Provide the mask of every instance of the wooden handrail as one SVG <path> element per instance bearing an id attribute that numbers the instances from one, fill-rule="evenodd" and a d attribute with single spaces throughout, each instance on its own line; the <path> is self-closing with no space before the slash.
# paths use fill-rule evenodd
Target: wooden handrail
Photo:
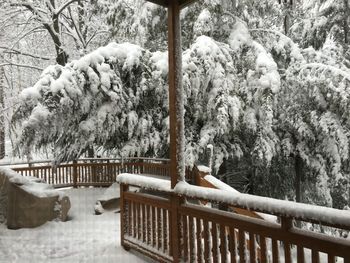
<path id="1" fill-rule="evenodd" d="M 108 186 L 117 181 L 116 178 L 120 173 L 127 172 L 137 174 L 146 174 L 164 177 L 169 176 L 169 164 L 168 159 L 164 159 L 137 157 L 133 157 L 131 158 L 105 158 L 79 159 L 70 163 L 66 163 L 55 165 L 49 160 L 34 161 L 29 164 L 51 162 L 53 165 L 46 165 L 33 166 L 19 167 L 14 166 L 11 168 L 24 176 L 30 176 L 37 177 L 52 185 L 56 188 L 74 186 L 72 187 L 87 186 Z M 22 164 L 24 163 L 16 163 L 16 165 Z"/>
<path id="2" fill-rule="evenodd" d="M 285 216 L 280 217 L 281 223 L 268 222 L 260 219 L 192 204 L 185 202 L 180 202 L 176 210 L 178 220 L 177 226 L 179 239 L 167 241 L 169 246 L 179 246 L 181 257 L 176 260 L 172 258 L 171 249 L 158 251 L 156 247 L 147 242 L 148 238 L 152 241 L 153 235 L 157 238 L 162 236 L 155 233 L 160 230 L 167 234 L 170 229 L 163 230 L 164 224 L 159 220 L 154 220 L 158 215 L 158 209 L 167 215 L 165 226 L 170 227 L 170 219 L 173 214 L 174 195 L 181 199 L 193 199 L 193 195 L 182 194 L 180 198 L 175 191 L 170 190 L 166 193 L 168 199 L 158 197 L 156 193 L 146 195 L 138 193 L 132 193 L 125 191 L 125 187 L 120 196 L 128 197 L 123 199 L 125 210 L 120 212 L 127 232 L 121 232 L 124 247 L 135 249 L 161 262 L 175 262 L 179 261 L 190 262 L 219 262 L 236 262 L 237 257 L 241 257 L 238 262 L 248 262 L 247 254 L 250 258 L 250 262 L 270 262 L 273 258 L 276 262 L 280 262 L 280 254 L 284 254 L 284 262 L 292 262 L 292 255 L 296 255 L 299 263 L 308 256 L 305 249 L 310 249 L 313 262 L 320 262 L 321 253 L 325 253 L 330 262 L 335 262 L 336 258 L 343 258 L 344 262 L 350 262 L 350 242 L 343 238 L 335 237 L 302 229 L 294 228 L 291 219 Z M 130 237 L 129 232 L 133 233 L 138 226 L 137 219 L 132 223 L 137 214 L 142 213 L 142 217 L 154 224 L 145 225 L 147 232 L 154 233 L 143 242 L 143 235 Z M 147 207 L 145 214 L 138 207 Z M 268 260 L 269 255 L 273 257 Z"/>
<path id="3" fill-rule="evenodd" d="M 42 166 L 20 167 L 13 169 L 25 176 L 33 176 L 41 178 L 57 187 L 66 186 L 72 186 L 76 187 L 89 185 L 106 186 L 127 175 L 119 175 L 126 172 L 136 174 L 147 177 L 147 184 L 153 191 L 147 191 L 147 186 L 140 186 L 145 189 L 146 193 L 135 193 L 128 190 L 128 185 L 122 182 L 121 193 L 121 204 L 122 245 L 127 248 L 134 248 L 160 262 L 196 261 L 219 260 L 223 262 L 235 262 L 236 257 L 241 257 L 240 262 L 246 262 L 248 256 L 267 263 L 270 254 L 277 263 L 280 255 L 279 250 L 284 250 L 285 262 L 291 262 L 292 255 L 296 255 L 299 263 L 306 259 L 305 248 L 310 249 L 313 262 L 319 261 L 321 251 L 327 255 L 329 262 L 335 262 L 337 257 L 343 258 L 345 263 L 350 263 L 350 242 L 342 238 L 334 237 L 294 227 L 292 223 L 293 217 L 308 222 L 336 227 L 344 231 L 349 229 L 346 216 L 332 224 L 324 214 L 301 218 L 295 213 L 281 211 L 277 212 L 272 209 L 267 209 L 265 205 L 260 206 L 264 198 L 254 197 L 256 202 L 253 210 L 251 205 L 241 205 L 253 199 L 237 202 L 229 202 L 233 197 L 222 199 L 219 190 L 204 188 L 208 191 L 218 191 L 213 195 L 201 195 L 202 189 L 198 193 L 196 186 L 186 186 L 187 190 L 183 191 L 178 187 L 173 189 L 158 191 L 150 185 L 153 179 L 150 175 L 163 176 L 165 181 L 169 176 L 169 164 L 157 161 L 153 162 L 149 159 L 145 162 L 139 160 L 143 158 L 136 158 L 131 161 L 123 162 L 103 161 L 99 162 L 95 160 L 91 162 L 85 160 L 54 166 L 46 165 Z M 205 200 L 211 202 L 220 202 L 225 206 L 230 206 L 236 209 L 242 208 L 253 214 L 258 211 L 275 215 L 279 217 L 281 223 L 267 222 L 259 218 L 248 217 L 240 213 L 236 214 L 202 206 L 190 204 L 185 200 Z M 197 181 L 200 186 L 205 181 L 207 187 L 216 187 L 213 183 L 202 178 L 196 178 L 197 171 L 188 169 L 186 173 L 193 182 Z M 180 250 L 174 254 L 174 246 Z M 226 191 L 226 193 L 235 194 L 235 192 Z M 306 205 L 303 210 L 308 210 Z"/>
<path id="4" fill-rule="evenodd" d="M 164 163 L 170 162 L 170 159 L 164 158 L 160 158 L 140 157 L 129 157 L 125 158 L 120 157 L 116 158 L 79 158 L 75 161 L 80 162 L 87 162 L 96 161 L 100 162 L 107 161 L 115 161 L 124 162 L 136 160 L 141 161 L 141 160 L 145 161 L 160 162 L 166 162 Z M 46 159 L 42 160 L 34 160 L 27 162 L 22 161 L 10 162 L 0 162 L 0 166 L 8 166 L 27 165 L 43 163 L 51 163 L 53 166 L 56 162 L 56 161 L 52 159 Z M 62 164 L 67 164 L 67 162 L 63 162 Z"/>

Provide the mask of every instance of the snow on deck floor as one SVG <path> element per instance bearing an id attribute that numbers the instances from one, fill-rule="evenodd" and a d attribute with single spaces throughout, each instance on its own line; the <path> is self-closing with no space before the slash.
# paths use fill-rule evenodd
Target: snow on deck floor
<path id="1" fill-rule="evenodd" d="M 70 198 L 72 207 L 69 212 L 70 221 L 64 222 L 49 222 L 37 228 L 30 229 L 8 230 L 5 225 L 0 225 L 0 262 L 69 262 L 152 262 L 141 256 L 137 256 L 132 251 L 127 252 L 120 246 L 120 214 L 111 212 L 100 215 L 94 215 L 94 205 L 96 201 L 103 193 L 107 189 L 101 188 L 81 188 L 64 190 Z"/>

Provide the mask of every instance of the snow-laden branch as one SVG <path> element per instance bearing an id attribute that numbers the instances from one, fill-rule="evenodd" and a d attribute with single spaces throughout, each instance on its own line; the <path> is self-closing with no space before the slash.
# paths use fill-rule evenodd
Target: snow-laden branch
<path id="1" fill-rule="evenodd" d="M 256 28 L 258 29 L 249 29 L 250 32 L 264 32 L 274 34 L 280 37 L 285 39 L 294 44 L 294 42 L 291 38 L 284 34 L 276 30 L 268 29 Z"/>
<path id="2" fill-rule="evenodd" d="M 342 76 L 345 79 L 349 81 L 350 81 L 350 73 L 347 72 L 343 70 L 333 66 L 321 63 L 313 62 L 315 63 L 308 63 L 301 66 L 301 67 L 297 70 L 301 72 L 304 70 L 308 69 L 317 68 L 323 71 L 329 71 L 334 73 L 334 74 Z"/>

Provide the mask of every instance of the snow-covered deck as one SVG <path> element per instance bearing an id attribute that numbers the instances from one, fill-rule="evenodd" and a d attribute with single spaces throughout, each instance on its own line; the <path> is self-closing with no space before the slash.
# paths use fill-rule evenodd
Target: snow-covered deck
<path id="1" fill-rule="evenodd" d="M 5 225 L 0 225 L 0 262 L 76 262 L 152 262 L 141 255 L 131 252 L 126 252 L 120 245 L 120 214 L 111 212 L 100 215 L 94 215 L 94 205 L 97 199 L 103 195 L 105 188 L 81 188 L 79 189 L 62 189 L 69 197 L 71 201 L 72 207 L 69 212 L 70 220 L 66 222 L 49 222 L 37 228 L 31 229 L 8 230 Z"/>

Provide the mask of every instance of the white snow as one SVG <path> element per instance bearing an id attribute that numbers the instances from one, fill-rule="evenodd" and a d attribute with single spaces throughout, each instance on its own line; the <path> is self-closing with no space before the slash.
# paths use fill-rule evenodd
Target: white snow
<path id="1" fill-rule="evenodd" d="M 175 187 L 174 192 L 181 195 L 186 195 L 191 197 L 195 197 L 213 201 L 222 202 L 233 205 L 241 206 L 248 209 L 264 211 L 273 214 L 279 214 L 287 216 L 325 222 L 331 224 L 337 224 L 346 226 L 350 226 L 350 211 L 345 210 L 341 210 L 318 206 L 292 202 L 290 201 L 280 200 L 269 198 L 240 193 L 235 194 L 230 191 L 206 188 L 187 184 L 186 182 L 179 182 Z"/>
<path id="2" fill-rule="evenodd" d="M 243 22 L 241 21 L 237 21 L 234 26 L 230 35 L 229 40 L 230 47 L 235 51 L 239 50 L 240 48 L 251 41 L 251 39 L 247 25 Z"/>
<path id="3" fill-rule="evenodd" d="M 236 190 L 232 187 L 224 183 L 220 180 L 211 175 L 208 175 L 204 177 L 205 180 L 209 182 L 213 185 L 218 189 L 234 193 L 238 193 L 240 192 Z"/>
<path id="4" fill-rule="evenodd" d="M 120 196 L 120 188 L 118 183 L 113 183 L 112 185 L 105 190 L 104 191 L 103 195 L 102 195 L 97 199 L 100 201 L 107 201 L 115 198 L 119 198 Z"/>
<path id="5" fill-rule="evenodd" d="M 121 184 L 125 184 L 153 190 L 156 190 L 166 192 L 171 192 L 171 186 L 170 179 L 165 179 L 157 178 L 151 175 L 140 175 L 125 173 L 121 174 L 119 174 L 117 178 L 117 182 Z"/>
<path id="6" fill-rule="evenodd" d="M 209 173 L 207 174 L 211 173 L 211 169 L 209 167 L 202 165 L 198 165 L 197 167 L 199 171 L 205 173 Z"/>
<path id="7" fill-rule="evenodd" d="M 1 167 L 0 168 L 0 173 L 4 174 L 8 177 L 10 182 L 17 184 L 23 189 L 27 192 L 32 194 L 38 197 L 46 197 L 59 196 L 60 199 L 64 196 L 63 193 L 53 188 L 53 186 L 45 183 L 40 179 L 33 177 L 27 176 L 29 177 L 24 177 L 9 168 Z"/>
<path id="8" fill-rule="evenodd" d="M 168 52 L 163 52 L 157 51 L 153 53 L 151 57 L 151 61 L 155 64 L 156 69 L 160 72 L 162 77 L 163 77 L 167 76 L 168 72 Z"/>
<path id="9" fill-rule="evenodd" d="M 126 252 L 120 245 L 120 213 L 107 213 L 100 215 L 94 215 L 94 205 L 97 199 L 105 190 L 104 188 L 81 188 L 79 189 L 70 189 L 62 190 L 63 193 L 68 195 L 71 201 L 72 206 L 69 212 L 70 221 L 62 222 L 55 221 L 49 222 L 37 228 L 30 229 L 8 230 L 4 224 L 0 225 L 0 262 L 28 262 L 43 263 L 66 262 L 70 263 L 81 262 L 101 263 L 114 262 L 153 262 L 142 256 L 138 256 L 132 251 Z"/>

